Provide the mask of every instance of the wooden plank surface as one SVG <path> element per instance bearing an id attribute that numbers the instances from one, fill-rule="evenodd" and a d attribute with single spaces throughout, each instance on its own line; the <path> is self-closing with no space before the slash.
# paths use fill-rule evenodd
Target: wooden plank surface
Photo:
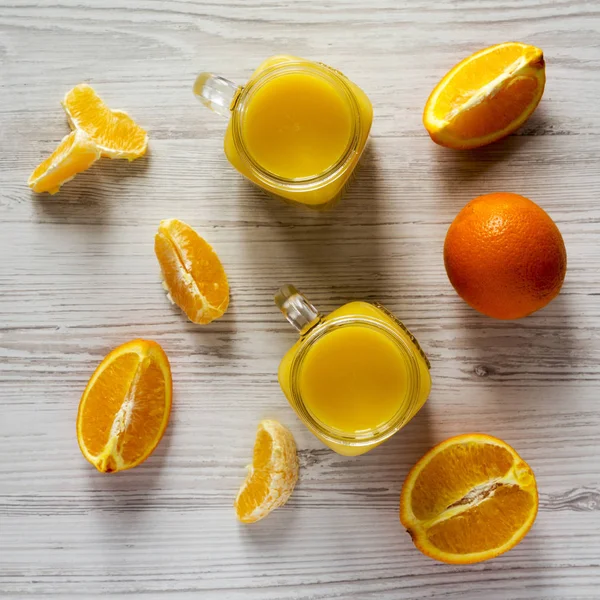
<path id="1" fill-rule="evenodd" d="M 425 0 L 231 1 L 0 0 L 0 587 L 2 598 L 117 597 L 133 592 L 153 598 L 274 600 L 459 598 L 476 600 L 598 598 L 600 594 L 600 301 L 600 168 L 600 45 L 600 7 L 595 0 Z M 316 214 L 265 199 L 230 168 L 221 150 L 225 121 L 199 106 L 190 92 L 195 73 L 211 69 L 241 83 L 265 57 L 284 52 L 324 61 L 344 71 L 370 95 L 376 109 L 371 142 L 354 186 L 334 213 Z M 400 434 L 367 455 L 349 460 L 330 452 L 307 432 L 286 402 L 275 379 L 279 360 L 296 336 L 272 304 L 272 293 L 284 282 L 296 283 L 325 311 L 353 298 L 382 300 L 414 331 L 432 361 L 433 390 L 425 408 Z M 398 522 L 398 496 L 407 470 L 432 444 L 464 431 L 484 431 L 509 441 L 534 468 L 540 489 L 541 510 L 531 533 L 516 549 L 494 561 L 470 567 L 450 567 L 422 557 Z M 562 294 L 542 312 L 519 322 L 496 322 L 472 312 L 453 292 L 443 268 L 442 245 L 447 227 L 460 208 L 475 195 L 496 190 L 516 191 L 534 199 L 557 221 L 566 241 L 570 267 Z M 175 388 L 173 418 L 161 446 L 143 466 L 114 476 L 97 474 L 79 454 L 73 425 L 80 395 L 94 367 L 111 348 L 135 336 L 158 340 L 171 358 Z M 543 47 L 547 60 L 548 89 L 536 114 L 515 136 L 479 152 L 458 153 L 435 147 L 421 127 L 421 109 L 431 88 L 450 66 L 477 48 L 514 38 Z M 25 184 L 28 174 L 68 130 L 59 102 L 66 90 L 81 81 L 91 82 L 112 107 L 125 108 L 150 131 L 150 154 L 133 163 L 103 160 L 53 197 L 32 195 Z M 232 308 L 222 320 L 204 329 L 190 324 L 165 300 L 153 251 L 153 235 L 160 219 L 173 216 L 189 222 L 211 241 L 224 261 L 232 288 Z M 288 505 L 253 527 L 237 524 L 231 505 L 250 457 L 256 423 L 269 415 L 290 426 L 300 447 L 301 481 Z"/>

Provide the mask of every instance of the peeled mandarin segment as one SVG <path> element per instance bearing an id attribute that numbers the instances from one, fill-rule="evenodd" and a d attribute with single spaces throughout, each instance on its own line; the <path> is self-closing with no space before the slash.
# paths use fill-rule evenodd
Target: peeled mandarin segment
<path id="1" fill-rule="evenodd" d="M 191 321 L 197 323 L 208 320 L 210 311 L 200 293 L 191 275 L 185 268 L 175 248 L 167 236 L 160 232 L 155 237 L 155 252 L 160 265 L 163 277 L 163 285 L 167 291 L 170 301 L 180 307 Z"/>
<path id="2" fill-rule="evenodd" d="M 100 98 L 92 87 L 86 84 L 81 84 L 68 91 L 62 102 L 72 129 L 80 129 L 84 131 L 91 137 L 101 150 L 103 156 L 114 158 L 125 158 L 131 160 L 141 157 L 146 153 L 148 141 L 147 132 L 138 125 L 123 111 L 111 110 Z"/>
<path id="3" fill-rule="evenodd" d="M 284 505 L 291 495 L 297 481 L 299 468 L 295 441 L 290 431 L 276 421 L 270 420 L 264 420 L 259 424 L 253 454 L 253 462 L 249 469 L 249 473 L 241 487 L 234 504 L 235 511 L 239 521 L 246 523 L 253 523 L 265 517 L 273 510 Z"/>
<path id="4" fill-rule="evenodd" d="M 227 278 L 221 262 L 211 246 L 188 225 L 175 219 L 161 221 L 155 240 L 155 252 L 161 268 L 165 287 L 171 300 L 182 309 L 191 321 L 198 324 L 207 324 L 223 315 L 228 308 L 229 300 L 229 288 Z"/>
<path id="5" fill-rule="evenodd" d="M 464 564 L 479 562 L 499 555 L 515 546 L 529 531 L 537 515 L 538 497 L 534 474 L 529 467 L 511 447 L 496 438 L 481 434 L 466 434 L 443 442 L 431 450 L 415 465 L 404 482 L 401 496 L 400 519 L 409 532 L 417 548 L 430 557 L 447 563 Z"/>
<path id="6" fill-rule="evenodd" d="M 221 263 L 212 247 L 189 226 L 179 220 L 168 220 L 161 222 L 159 230 L 169 236 L 181 259 L 186 269 L 196 281 L 201 294 L 206 298 L 207 302 L 218 310 L 226 306 L 228 296 L 224 297 L 222 283 L 225 276 Z"/>
<path id="7" fill-rule="evenodd" d="M 474 54 L 455 66 L 436 87 L 429 98 L 424 111 L 423 119 L 425 127 L 434 141 L 442 145 L 459 149 L 475 148 L 495 141 L 514 131 L 523 124 L 536 108 L 543 93 L 545 82 L 545 66 L 542 50 L 533 46 L 512 42 L 490 47 Z"/>
<path id="8" fill-rule="evenodd" d="M 91 378 L 81 399 L 77 420 L 77 435 L 80 448 L 86 459 L 102 472 L 112 472 L 131 468 L 139 464 L 151 454 L 163 435 L 167 425 L 171 409 L 172 386 L 169 362 L 162 348 L 153 341 L 135 340 L 114 349 L 100 364 Z"/>
<path id="9" fill-rule="evenodd" d="M 89 168 L 100 156 L 100 151 L 91 139 L 83 131 L 74 131 L 65 136 L 55 151 L 34 170 L 28 180 L 29 187 L 37 193 L 48 192 L 53 195 L 58 192 L 61 186 L 75 177 L 75 175 Z"/>

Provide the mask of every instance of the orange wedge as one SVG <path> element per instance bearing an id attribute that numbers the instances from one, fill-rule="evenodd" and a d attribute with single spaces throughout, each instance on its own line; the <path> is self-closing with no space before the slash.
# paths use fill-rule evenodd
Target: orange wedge
<path id="1" fill-rule="evenodd" d="M 155 238 L 155 252 L 161 268 L 163 279 L 163 285 L 167 291 L 170 301 L 180 307 L 190 320 L 197 324 L 207 324 L 223 315 L 229 306 L 229 288 L 227 278 L 221 262 L 212 247 L 187 224 L 176 219 L 162 220 Z"/>
<path id="2" fill-rule="evenodd" d="M 28 180 L 29 187 L 37 193 L 48 192 L 53 195 L 58 192 L 61 186 L 75 177 L 75 175 L 89 168 L 100 156 L 100 151 L 90 138 L 82 131 L 73 131 L 62 140 L 56 150 L 35 169 Z"/>
<path id="3" fill-rule="evenodd" d="M 172 396 L 172 382 L 169 361 L 159 344 L 153 341 L 135 340 L 118 347 L 108 354 L 94 372 L 82 396 L 77 417 L 77 439 L 84 457 L 101 472 L 114 472 L 132 468 L 144 461 L 153 452 L 163 435 L 169 420 Z"/>
<path id="4" fill-rule="evenodd" d="M 138 125 L 123 111 L 111 110 L 96 93 L 92 87 L 86 84 L 80 84 L 71 89 L 65 96 L 62 102 L 72 129 L 79 129 L 86 132 L 101 150 L 103 156 L 114 158 L 122 158 L 133 160 L 142 156 L 146 153 L 148 142 L 147 132 Z"/>
<path id="5" fill-rule="evenodd" d="M 416 547 L 427 556 L 446 563 L 459 564 L 475 563 L 495 557 L 511 549 L 523 539 L 535 520 L 538 507 L 538 496 L 535 478 L 531 469 L 508 444 L 492 436 L 481 434 L 466 434 L 451 438 L 436 446 L 420 459 L 407 476 L 402 489 L 400 504 L 400 520 L 411 536 Z"/>
<path id="6" fill-rule="evenodd" d="M 275 420 L 264 420 L 259 423 L 253 454 L 253 462 L 248 468 L 248 474 L 240 489 L 235 501 L 234 506 L 237 518 L 244 523 L 253 523 L 265 517 L 273 510 L 284 505 L 290 497 L 298 479 L 299 466 L 295 441 L 290 431 Z"/>
<path id="7" fill-rule="evenodd" d="M 540 102 L 545 87 L 545 64 L 542 50 L 533 46 L 515 42 L 510 42 L 489 47 L 476 53 L 465 59 L 448 72 L 432 92 L 424 109 L 423 122 L 433 141 L 443 146 L 458 149 L 469 149 L 486 145 L 512 133 L 526 121 Z"/>

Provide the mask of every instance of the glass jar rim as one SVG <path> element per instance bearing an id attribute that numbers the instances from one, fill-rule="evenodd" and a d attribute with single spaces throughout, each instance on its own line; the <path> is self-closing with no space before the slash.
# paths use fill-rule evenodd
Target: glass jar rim
<path id="1" fill-rule="evenodd" d="M 418 408 L 421 374 L 415 355 L 416 349 L 411 347 L 403 337 L 381 320 L 366 316 L 340 316 L 317 325 L 302 338 L 303 343 L 292 361 L 290 373 L 290 391 L 294 407 L 305 424 L 313 433 L 333 444 L 355 447 L 368 446 L 381 443 L 393 435 L 408 422 Z M 334 330 L 349 326 L 365 326 L 384 334 L 395 343 L 406 361 L 408 379 L 406 387 L 406 396 L 393 417 L 377 428 L 362 432 L 349 433 L 329 426 L 313 416 L 303 401 L 299 386 L 299 375 L 304 359 L 316 341 Z"/>
<path id="2" fill-rule="evenodd" d="M 325 186 L 344 174 L 347 166 L 353 159 L 360 145 L 361 117 L 358 102 L 353 91 L 343 76 L 324 64 L 300 60 L 289 60 L 268 67 L 247 85 L 242 87 L 234 102 L 231 119 L 232 133 L 233 142 L 238 153 L 241 158 L 251 170 L 253 174 L 262 184 L 277 188 L 285 188 L 294 191 L 304 191 L 315 190 Z M 263 168 L 252 156 L 248 150 L 244 141 L 242 130 L 243 115 L 254 93 L 276 77 L 298 71 L 307 72 L 320 77 L 333 85 L 346 101 L 352 113 L 352 128 L 346 148 L 336 163 L 323 172 L 313 176 L 292 179 L 279 176 Z"/>

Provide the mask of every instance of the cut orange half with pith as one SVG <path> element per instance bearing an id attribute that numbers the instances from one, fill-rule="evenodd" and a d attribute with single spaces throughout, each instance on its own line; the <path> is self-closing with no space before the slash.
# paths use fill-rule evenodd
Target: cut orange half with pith
<path id="1" fill-rule="evenodd" d="M 155 252 L 161 268 L 163 283 L 171 302 L 179 306 L 192 322 L 198 324 L 207 324 L 223 315 L 229 306 L 229 287 L 227 278 L 221 262 L 214 250 L 195 230 L 185 223 L 176 219 L 162 220 L 155 238 Z"/>
<path id="2" fill-rule="evenodd" d="M 97 94 L 93 88 L 86 84 L 80 84 L 71 89 L 64 97 L 62 104 L 66 112 L 69 123 L 73 129 L 79 129 L 87 133 L 99 148 L 104 156 L 112 158 L 122 158 L 133 160 L 142 156 L 146 153 L 148 142 L 147 132 L 142 128 L 125 112 L 110 109 Z"/>
<path id="3" fill-rule="evenodd" d="M 94 372 L 82 396 L 77 417 L 77 439 L 84 457 L 101 472 L 113 472 L 132 468 L 144 461 L 153 452 L 163 435 L 169 420 L 172 397 L 172 382 L 169 361 L 160 345 L 153 341 L 135 340 L 118 347 L 108 354 Z"/>
<path id="4" fill-rule="evenodd" d="M 416 547 L 427 556 L 446 563 L 465 564 L 480 562 L 497 556 L 511 549 L 522 540 L 531 527 L 537 515 L 538 495 L 534 474 L 528 464 L 522 460 L 515 450 L 503 441 L 485 434 L 466 434 L 451 438 L 436 446 L 420 459 L 407 476 L 402 489 L 400 504 L 400 520 L 411 536 Z"/>
<path id="5" fill-rule="evenodd" d="M 486 145 L 512 133 L 528 119 L 540 102 L 545 87 L 545 64 L 542 50 L 536 47 L 516 42 L 509 42 L 486 48 L 466 58 L 449 71 L 431 93 L 424 110 L 423 122 L 432 140 L 443 146 L 458 149 L 469 149 Z"/>
<path id="6" fill-rule="evenodd" d="M 235 501 L 234 506 L 237 518 L 244 523 L 253 523 L 265 517 L 273 510 L 284 505 L 289 498 L 297 482 L 299 469 L 296 445 L 292 434 L 288 429 L 276 421 L 272 420 L 264 420 L 259 423 L 253 454 L 253 460 L 247 476 L 240 489 Z"/>
<path id="7" fill-rule="evenodd" d="M 87 134 L 81 131 L 73 131 L 62 140 L 56 150 L 35 169 L 28 180 L 29 188 L 38 193 L 47 192 L 53 195 L 58 192 L 61 186 L 75 177 L 75 175 L 87 169 L 99 159 L 101 154 L 99 149 Z"/>

